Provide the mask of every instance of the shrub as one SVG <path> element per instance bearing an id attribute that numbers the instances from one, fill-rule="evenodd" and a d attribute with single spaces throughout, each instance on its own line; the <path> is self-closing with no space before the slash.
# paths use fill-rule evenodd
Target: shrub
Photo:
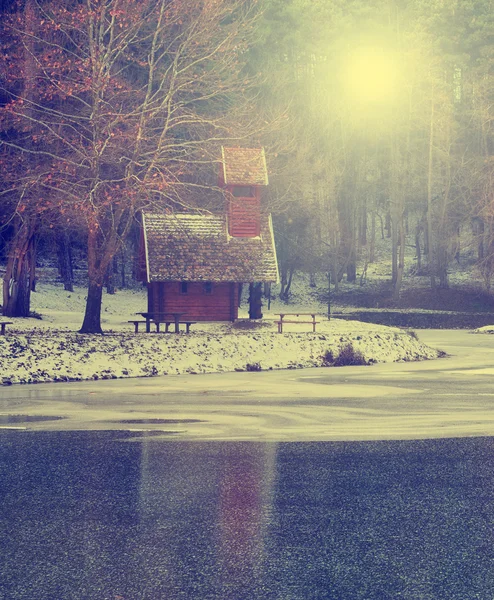
<path id="1" fill-rule="evenodd" d="M 259 362 L 255 363 L 247 363 L 246 366 L 246 371 L 255 372 L 262 371 L 261 366 Z"/>
<path id="2" fill-rule="evenodd" d="M 331 350 L 327 350 L 323 356 L 322 354 L 322 366 L 327 366 L 325 367 L 334 366 L 335 359 L 332 351 Z"/>
<path id="3" fill-rule="evenodd" d="M 334 361 L 332 366 L 351 366 L 368 365 L 369 363 L 360 351 L 355 349 L 351 343 L 348 343 L 341 348 L 338 355 Z"/>

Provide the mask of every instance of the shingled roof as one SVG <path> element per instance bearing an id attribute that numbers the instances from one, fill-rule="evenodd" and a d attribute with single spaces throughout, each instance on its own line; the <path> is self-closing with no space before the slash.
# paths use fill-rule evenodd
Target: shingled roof
<path id="1" fill-rule="evenodd" d="M 222 147 L 223 179 L 226 185 L 240 185 L 244 186 L 253 185 L 260 185 L 264 186 L 268 185 L 268 176 L 264 151 L 264 148 L 228 148 Z"/>
<path id="2" fill-rule="evenodd" d="M 252 282 L 256 281 L 273 282 L 278 281 L 278 268 L 271 219 L 267 214 L 261 218 L 261 235 L 253 238 L 242 238 L 230 237 L 227 233 L 226 215 L 174 214 L 170 215 L 143 213 L 142 218 L 146 254 L 147 278 L 149 282 L 164 281 Z"/>

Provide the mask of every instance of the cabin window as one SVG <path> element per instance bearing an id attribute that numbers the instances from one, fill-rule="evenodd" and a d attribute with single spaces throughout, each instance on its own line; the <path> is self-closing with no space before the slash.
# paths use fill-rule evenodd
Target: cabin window
<path id="1" fill-rule="evenodd" d="M 188 293 L 188 282 L 180 282 L 179 287 L 180 291 L 181 292 L 179 293 L 184 295 Z"/>
<path id="2" fill-rule="evenodd" d="M 240 197 L 244 198 L 251 197 L 255 197 L 255 188 L 251 186 L 234 186 L 232 192 L 233 196 L 236 197 Z"/>
<path id="3" fill-rule="evenodd" d="M 209 295 L 211 295 L 212 294 L 213 286 L 212 282 L 205 282 L 203 285 L 204 294 Z"/>

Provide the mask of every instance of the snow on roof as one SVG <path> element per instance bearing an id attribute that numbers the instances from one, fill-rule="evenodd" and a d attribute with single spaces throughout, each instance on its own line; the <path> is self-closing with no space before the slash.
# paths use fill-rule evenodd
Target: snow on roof
<path id="1" fill-rule="evenodd" d="M 268 185 L 268 176 L 264 148 L 228 148 L 222 147 L 223 174 L 223 178 L 226 185 L 260 185 L 264 186 Z"/>
<path id="2" fill-rule="evenodd" d="M 170 215 L 151 213 L 143 213 L 142 223 L 144 228 L 148 271 L 148 281 L 202 281 L 225 282 L 251 282 L 255 281 L 274 282 L 278 281 L 278 268 L 271 221 L 268 214 L 261 217 L 261 235 L 253 238 L 230 237 L 227 233 L 227 220 L 225 215 L 207 215 L 178 213 Z"/>

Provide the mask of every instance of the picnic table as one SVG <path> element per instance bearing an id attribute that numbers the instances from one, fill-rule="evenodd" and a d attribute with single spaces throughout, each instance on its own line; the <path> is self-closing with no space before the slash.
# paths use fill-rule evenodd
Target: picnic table
<path id="1" fill-rule="evenodd" d="M 312 324 L 312 331 L 315 332 L 318 321 L 316 321 L 316 313 L 275 313 L 279 315 L 279 320 L 277 320 L 278 329 L 278 333 L 283 333 L 283 324 L 288 323 L 299 323 Z M 312 320 L 295 320 L 293 317 L 307 317 L 312 316 Z M 291 319 L 285 319 L 285 317 L 292 317 Z"/>
<path id="2" fill-rule="evenodd" d="M 186 333 L 189 333 L 191 324 L 195 324 L 195 322 L 181 319 L 186 313 L 182 312 L 156 313 L 158 312 L 137 312 L 136 314 L 141 315 L 146 321 L 134 320 L 130 320 L 129 322 L 134 324 L 135 328 L 135 333 L 138 333 L 139 323 L 145 322 L 146 326 L 146 333 L 150 333 L 151 329 L 151 321 L 156 325 L 156 330 L 159 334 L 160 328 L 160 323 L 165 323 L 165 332 L 169 332 L 169 325 L 174 324 L 175 326 L 174 331 L 179 334 L 180 330 L 180 324 L 184 324 L 186 328 Z"/>

